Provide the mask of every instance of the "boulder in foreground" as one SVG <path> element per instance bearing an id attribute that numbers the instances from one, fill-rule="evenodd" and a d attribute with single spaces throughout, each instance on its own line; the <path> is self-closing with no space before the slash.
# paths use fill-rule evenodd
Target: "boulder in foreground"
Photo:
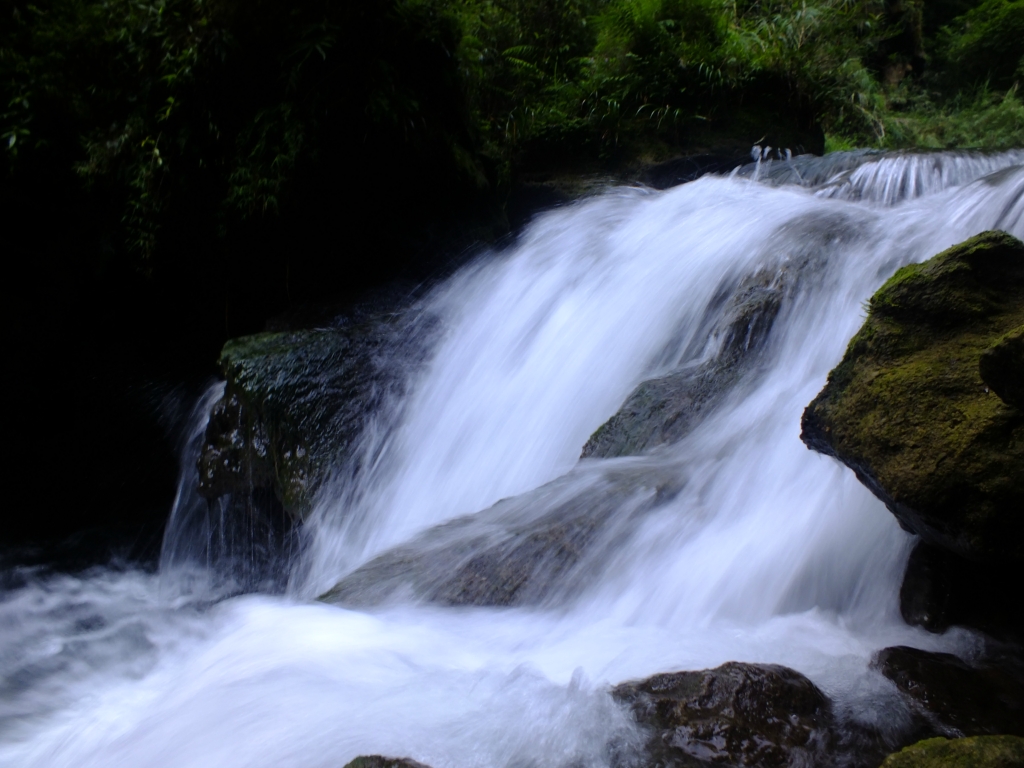
<path id="1" fill-rule="evenodd" d="M 835 721 L 830 700 L 810 680 L 794 670 L 779 665 L 730 662 L 711 670 L 659 674 L 642 681 L 623 683 L 613 688 L 612 695 L 631 709 L 637 722 L 649 731 L 645 764 L 660 766 L 697 766 L 720 765 L 766 768 L 833 765 L 837 743 Z"/>

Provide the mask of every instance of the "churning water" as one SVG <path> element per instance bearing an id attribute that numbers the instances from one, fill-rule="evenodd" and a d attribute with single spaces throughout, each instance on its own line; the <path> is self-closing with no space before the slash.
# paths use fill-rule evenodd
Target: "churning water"
<path id="1" fill-rule="evenodd" d="M 372 419 L 364 431 L 362 473 L 339 473 L 305 527 L 302 551 L 291 563 L 286 594 L 222 598 L 234 588 L 178 545 L 197 536 L 183 512 L 169 530 L 160 574 L 99 569 L 70 577 L 22 572 L 0 602 L 3 631 L 0 649 L 0 764 L 16 766 L 253 766 L 338 768 L 357 754 L 405 754 L 439 768 L 608 765 L 608 742 L 635 739 L 629 719 L 607 694 L 607 685 L 661 671 L 708 668 L 729 660 L 779 662 L 810 675 L 850 715 L 899 727 L 901 709 L 890 684 L 867 667 L 876 649 L 898 643 L 971 655 L 975 641 L 966 631 L 935 636 L 906 626 L 899 617 L 898 588 L 912 540 L 847 470 L 801 445 L 798 420 L 863 320 L 863 302 L 899 265 L 922 260 L 985 229 L 1003 229 L 1024 238 L 1024 152 L 998 154 L 844 155 L 761 164 L 728 178 L 708 177 L 661 193 L 623 187 L 539 217 L 509 251 L 485 255 L 430 294 L 414 311 L 441 322 L 429 364 L 415 375 L 390 419 Z M 639 457 L 578 460 L 583 444 L 642 380 L 714 357 L 716 313 L 744 279 L 756 272 L 786 285 L 785 299 L 757 368 L 680 441 Z M 452 607 L 426 600 L 428 589 L 470 556 L 538 526 L 575 499 L 577 516 L 595 509 L 593 544 L 569 567 L 549 574 L 518 607 Z M 356 611 L 312 599 L 352 573 L 372 573 L 396 549 L 421 565 L 374 607 Z"/>

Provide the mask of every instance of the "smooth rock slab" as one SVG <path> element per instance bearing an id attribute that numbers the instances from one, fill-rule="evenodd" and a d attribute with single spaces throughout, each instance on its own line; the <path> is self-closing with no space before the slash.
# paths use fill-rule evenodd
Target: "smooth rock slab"
<path id="1" fill-rule="evenodd" d="M 920 540 L 911 553 L 900 590 L 900 605 L 903 618 L 909 624 L 923 627 L 931 632 L 941 632 L 956 625 L 976 628 L 1002 640 L 1017 641 L 1024 639 L 1024 613 L 1008 607 L 1008 592 L 1012 593 L 1020 579 L 1020 569 L 1010 564 L 979 562 L 966 559 L 948 550 Z"/>
<path id="2" fill-rule="evenodd" d="M 590 585 L 643 516 L 673 499 L 684 481 L 677 466 L 619 466 L 608 469 L 583 467 L 528 493 L 501 501 L 486 510 L 433 527 L 407 543 L 387 551 L 352 572 L 320 598 L 325 601 L 354 608 L 407 599 L 445 605 L 506 606 L 534 605 L 576 596 Z"/>

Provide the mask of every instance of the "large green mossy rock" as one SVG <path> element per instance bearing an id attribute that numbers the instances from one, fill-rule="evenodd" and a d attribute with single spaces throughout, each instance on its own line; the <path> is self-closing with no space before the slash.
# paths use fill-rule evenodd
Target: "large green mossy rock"
<path id="1" fill-rule="evenodd" d="M 802 438 L 810 448 L 839 458 L 888 506 L 903 526 L 932 543 L 977 560 L 1009 563 L 1024 560 L 1024 412 L 1019 408 L 1020 354 L 1018 344 L 1024 321 L 1024 244 L 1004 232 L 985 232 L 920 264 L 903 267 L 870 299 L 867 321 L 850 343 L 842 362 L 830 373 L 827 385 L 803 413 Z"/>
<path id="2" fill-rule="evenodd" d="M 1024 738 L 1002 735 L 991 735 L 959 739 L 933 738 L 919 742 L 889 756 L 882 764 L 882 768 L 1024 768 Z"/>

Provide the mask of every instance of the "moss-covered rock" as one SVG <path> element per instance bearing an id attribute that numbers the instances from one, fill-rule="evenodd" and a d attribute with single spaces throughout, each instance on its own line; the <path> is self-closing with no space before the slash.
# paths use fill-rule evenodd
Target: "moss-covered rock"
<path id="1" fill-rule="evenodd" d="M 979 363 L 979 371 L 983 380 L 1004 402 L 1024 411 L 1024 325 L 1007 334 L 982 354 Z"/>
<path id="2" fill-rule="evenodd" d="M 794 670 L 778 665 L 729 662 L 715 669 L 659 674 L 642 681 L 624 683 L 612 689 L 612 696 L 629 707 L 638 723 L 649 731 L 645 764 L 655 766 L 697 766 L 726 765 L 739 767 L 778 768 L 785 766 L 822 766 L 838 764 L 836 722 L 830 701 L 809 679 Z"/>
<path id="3" fill-rule="evenodd" d="M 940 737 L 924 740 L 891 755 L 883 763 L 881 768 L 1024 768 L 1024 738 L 1005 735 L 978 736 L 952 740 Z"/>
<path id="4" fill-rule="evenodd" d="M 285 510 L 299 520 L 310 511 L 317 491 L 335 468 L 351 454 L 368 415 L 376 413 L 386 419 L 386 406 L 403 388 L 409 368 L 425 360 L 431 323 L 405 324 L 387 315 L 320 329 L 264 333 L 227 341 L 222 351 L 219 364 L 226 383 L 224 397 L 214 406 L 199 463 L 200 492 L 209 498 L 270 488 Z"/>
<path id="5" fill-rule="evenodd" d="M 1001 375 L 1000 361 L 1014 358 L 1015 333 L 1024 323 L 1024 244 L 1004 232 L 985 232 L 924 262 L 901 268 L 870 300 L 868 317 L 821 392 L 803 413 L 802 438 L 809 447 L 840 459 L 888 506 L 903 526 L 932 543 L 973 559 L 1020 563 L 1024 555 L 1024 412 L 1001 399 L 983 379 L 981 369 L 1013 400 L 1012 374 Z"/>

